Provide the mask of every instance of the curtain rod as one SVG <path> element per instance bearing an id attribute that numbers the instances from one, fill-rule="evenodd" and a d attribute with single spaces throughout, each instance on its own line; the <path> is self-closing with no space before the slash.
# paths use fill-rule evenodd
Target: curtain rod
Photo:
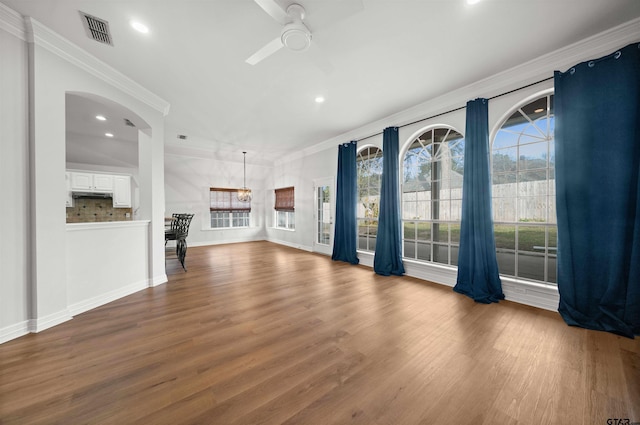
<path id="1" fill-rule="evenodd" d="M 424 118 L 408 123 L 402 125 L 396 126 L 399 128 L 409 126 L 417 123 L 435 118 L 444 115 L 449 114 L 466 108 L 466 104 L 465 106 L 458 107 L 453 109 Z M 490 97 L 488 100 L 492 100 L 530 87 L 553 79 L 555 77 L 551 76 L 530 84 Z M 383 132 L 379 132 L 357 140 L 358 142 L 383 134 Z"/>

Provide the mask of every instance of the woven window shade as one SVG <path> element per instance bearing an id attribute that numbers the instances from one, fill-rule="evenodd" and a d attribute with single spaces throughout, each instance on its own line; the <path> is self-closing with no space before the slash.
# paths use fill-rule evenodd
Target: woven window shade
<path id="1" fill-rule="evenodd" d="M 237 196 L 238 192 L 238 189 L 219 188 L 210 188 L 210 211 L 239 212 L 251 212 L 251 202 L 243 202 L 239 201 Z"/>
<path id="2" fill-rule="evenodd" d="M 274 209 L 280 211 L 294 211 L 295 204 L 294 187 L 286 187 L 288 188 L 275 189 L 275 204 Z"/>

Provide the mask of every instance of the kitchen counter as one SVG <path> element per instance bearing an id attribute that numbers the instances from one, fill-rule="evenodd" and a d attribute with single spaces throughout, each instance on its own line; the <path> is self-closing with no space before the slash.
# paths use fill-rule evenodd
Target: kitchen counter
<path id="1" fill-rule="evenodd" d="M 150 224 L 150 220 L 132 220 L 128 221 L 122 221 L 100 222 L 78 223 L 66 223 L 67 231 L 81 231 L 85 230 L 106 229 L 115 229 L 131 227 L 146 227 Z"/>

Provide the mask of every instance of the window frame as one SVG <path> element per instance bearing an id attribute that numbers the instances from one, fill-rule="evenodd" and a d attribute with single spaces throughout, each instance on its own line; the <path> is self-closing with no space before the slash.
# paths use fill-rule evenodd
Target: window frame
<path id="1" fill-rule="evenodd" d="M 554 89 L 548 89 L 527 97 L 510 108 L 497 123 L 490 139 L 490 169 L 492 188 L 492 210 L 499 270 L 501 276 L 555 287 L 557 283 L 556 269 L 557 247 L 557 221 L 555 215 L 555 162 L 553 145 L 555 141 L 553 131 L 555 124 L 553 105 Z M 505 124 L 519 113 L 528 115 L 539 114 L 533 106 L 545 99 L 545 110 L 543 115 L 534 119 L 530 116 L 523 116 L 524 120 L 516 126 L 528 121 L 530 126 L 541 120 L 546 120 L 544 134 L 529 135 L 523 131 L 505 130 Z M 515 169 L 495 171 L 495 152 L 515 152 Z M 545 167 L 531 167 L 526 161 L 533 161 L 522 154 L 546 143 Z M 528 204 L 539 204 L 544 197 L 544 220 L 523 216 L 523 207 Z M 526 272 L 522 262 L 529 257 L 542 258 L 542 279 L 536 278 L 530 270 Z M 516 145 L 507 145 L 500 141 L 501 146 L 494 146 L 501 131 L 517 136 L 518 141 Z M 539 187 L 544 187 L 545 195 L 536 195 L 536 181 L 545 182 Z M 515 184 L 514 196 L 503 195 L 509 193 L 508 184 Z M 546 178 L 543 180 L 534 178 L 544 171 Z M 534 192 L 534 195 L 522 196 L 521 192 Z M 503 212 L 510 207 L 514 210 L 511 214 Z M 503 183 L 494 184 L 498 176 Z M 511 220 L 504 218 L 510 214 L 514 216 Z M 524 245 L 531 246 L 531 250 L 524 249 Z M 523 136 L 529 139 L 522 143 Z M 536 131 L 541 132 L 540 127 L 536 126 Z M 498 190 L 496 186 L 505 186 Z M 542 141 L 535 141 L 536 137 Z"/>
<path id="2" fill-rule="evenodd" d="M 356 216 L 358 232 L 357 250 L 367 252 L 375 252 L 378 225 L 379 211 L 379 200 L 380 195 L 384 153 L 381 147 L 373 145 L 365 145 L 358 149 L 356 155 L 357 183 L 357 211 Z M 375 182 L 372 182 L 372 176 L 378 176 L 379 185 L 375 186 Z M 361 173 L 364 169 L 368 169 L 370 173 L 366 176 L 362 176 Z M 365 197 L 369 206 L 365 206 L 362 202 Z M 360 189 L 366 189 L 366 194 L 364 197 Z M 374 169 L 379 167 L 379 173 Z M 374 202 L 370 202 L 372 197 Z"/>
<path id="3" fill-rule="evenodd" d="M 291 231 L 295 230 L 295 186 L 290 186 L 288 187 L 278 188 L 274 190 L 274 227 L 278 229 L 287 230 Z"/>
<path id="4" fill-rule="evenodd" d="M 231 188 L 209 187 L 209 201 L 210 205 L 209 212 L 209 227 L 212 229 L 229 229 L 248 228 L 251 224 L 251 201 L 243 202 L 237 199 L 238 188 Z M 216 199 L 212 198 L 214 193 L 216 193 Z M 213 223 L 221 223 L 224 225 L 216 225 Z"/>
<path id="5" fill-rule="evenodd" d="M 274 210 L 274 227 L 278 229 L 291 231 L 295 230 L 295 212 L 291 211 L 286 211 Z"/>
<path id="6" fill-rule="evenodd" d="M 421 129 L 415 133 L 406 144 L 401 157 L 401 195 L 403 259 L 439 265 L 457 267 L 462 207 L 462 182 L 464 170 L 464 134 L 451 125 L 440 124 Z M 416 164 L 413 169 L 428 165 L 429 181 L 424 180 L 423 185 L 428 183 L 430 190 L 420 190 L 416 189 L 407 191 L 408 175 L 409 170 L 407 166 L 408 155 L 416 155 L 416 162 L 421 157 L 429 161 L 421 164 Z M 450 160 L 452 169 L 447 169 L 448 178 L 443 178 L 442 165 Z M 425 217 L 417 214 L 407 218 L 408 208 L 414 203 L 412 211 L 417 213 L 423 210 Z M 419 171 L 414 176 L 415 184 L 419 184 L 424 173 Z M 432 198 L 432 185 L 437 185 L 438 200 Z M 416 153 L 410 153 L 416 142 L 421 146 Z M 433 179 L 432 171 L 435 163 L 437 167 L 435 172 L 440 174 Z M 462 174 L 453 169 L 454 160 L 460 161 L 456 163 Z M 440 141 L 436 136 L 436 131 L 445 134 Z M 457 149 L 457 154 L 451 155 L 451 147 Z M 442 144 L 447 146 L 447 150 L 441 149 Z M 448 156 L 444 157 L 442 152 L 448 152 Z M 438 148 L 434 150 L 434 143 L 437 143 Z M 443 204 L 447 210 L 440 210 Z M 430 132 L 426 139 L 421 138 Z M 429 156 L 424 156 L 425 151 Z"/>

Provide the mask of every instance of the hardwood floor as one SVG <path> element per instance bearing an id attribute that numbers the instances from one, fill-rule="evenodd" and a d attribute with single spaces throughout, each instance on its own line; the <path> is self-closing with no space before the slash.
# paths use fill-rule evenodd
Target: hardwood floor
<path id="1" fill-rule="evenodd" d="M 330 258 L 265 242 L 250 243 L 189 248 L 186 274 L 176 259 L 168 258 L 169 283 L 134 294 L 81 315 L 59 326 L 0 345 L 0 423 L 5 424 L 370 424 L 608 424 L 608 418 L 627 418 L 640 423 L 640 341 L 566 326 L 558 314 L 508 302 L 490 305 L 477 304 L 447 287 L 407 277 L 377 277 L 369 268 L 334 262 Z"/>

